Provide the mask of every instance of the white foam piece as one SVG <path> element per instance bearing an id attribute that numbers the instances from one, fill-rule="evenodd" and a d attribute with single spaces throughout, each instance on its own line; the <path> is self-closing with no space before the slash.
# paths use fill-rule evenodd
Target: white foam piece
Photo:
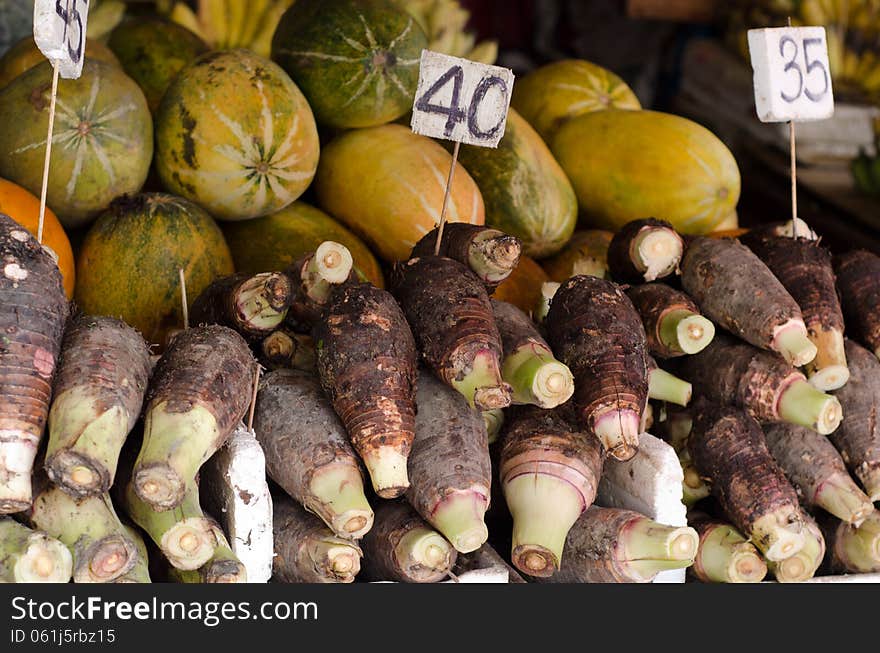
<path id="1" fill-rule="evenodd" d="M 608 460 L 605 465 L 597 496 L 597 504 L 607 507 L 627 509 L 641 513 L 659 523 L 674 526 L 687 526 L 686 509 L 682 501 L 683 472 L 676 453 L 669 444 L 647 433 L 642 433 L 639 438 L 639 451 L 631 460 L 624 462 Z M 655 579 L 654 583 L 683 583 L 685 579 L 685 569 L 661 572 Z"/>
<path id="2" fill-rule="evenodd" d="M 266 478 L 264 453 L 254 433 L 241 424 L 233 433 L 226 445 L 207 461 L 200 471 L 200 493 L 206 511 L 219 521 L 229 540 L 231 548 L 247 570 L 248 582 L 257 583 L 267 583 L 272 573 L 273 545 L 272 522 L 272 502 Z"/>

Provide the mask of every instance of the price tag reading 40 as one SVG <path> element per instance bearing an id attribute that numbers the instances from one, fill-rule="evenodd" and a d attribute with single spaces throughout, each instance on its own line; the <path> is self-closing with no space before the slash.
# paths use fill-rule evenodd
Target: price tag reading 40
<path id="1" fill-rule="evenodd" d="M 821 27 L 784 27 L 748 30 L 748 38 L 751 60 L 754 71 L 754 90 L 758 117 L 763 122 L 813 121 L 830 118 L 834 111 L 834 103 L 825 29 Z"/>
<path id="2" fill-rule="evenodd" d="M 414 133 L 480 146 L 495 148 L 504 134 L 514 78 L 511 70 L 501 67 L 477 63 L 469 60 L 423 50 L 420 62 L 420 74 L 413 107 L 411 126 Z"/>
<path id="3" fill-rule="evenodd" d="M 58 67 L 59 75 L 66 79 L 77 79 L 81 74 L 85 52 L 85 41 L 89 4 L 89 0 L 36 0 L 34 8 L 34 39 L 41 52 Z"/>

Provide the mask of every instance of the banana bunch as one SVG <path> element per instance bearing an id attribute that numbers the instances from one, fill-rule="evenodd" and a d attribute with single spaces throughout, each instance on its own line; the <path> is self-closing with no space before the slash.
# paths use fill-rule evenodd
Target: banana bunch
<path id="1" fill-rule="evenodd" d="M 830 67 L 836 90 L 840 89 L 845 94 L 880 98 L 880 0 L 740 0 L 731 4 L 728 23 L 728 41 L 748 59 L 746 32 L 747 28 L 783 26 L 790 17 L 792 25 L 825 25 Z"/>
<path id="2" fill-rule="evenodd" d="M 217 49 L 247 48 L 266 58 L 270 55 L 272 37 L 284 12 L 293 4 L 294 0 L 198 0 L 196 12 L 183 0 L 157 0 L 157 8 L 175 22 L 195 33 L 211 47 Z"/>
<path id="3" fill-rule="evenodd" d="M 395 4 L 409 13 L 426 33 L 429 43 L 428 48 L 434 51 L 460 57 L 487 64 L 493 64 L 497 58 L 498 46 L 496 41 L 484 41 L 476 45 L 476 36 L 465 29 L 471 14 L 456 0 L 393 0 Z"/>

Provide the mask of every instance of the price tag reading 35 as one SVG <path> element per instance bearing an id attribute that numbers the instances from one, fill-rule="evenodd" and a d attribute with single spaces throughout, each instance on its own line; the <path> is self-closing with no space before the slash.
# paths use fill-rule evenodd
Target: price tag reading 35
<path id="1" fill-rule="evenodd" d="M 423 49 L 420 62 L 420 74 L 414 102 L 411 124 L 412 131 L 418 134 L 479 146 L 495 148 L 504 134 L 514 78 L 512 71 L 506 68 L 483 64 Z"/>
<path id="2" fill-rule="evenodd" d="M 831 75 L 824 27 L 784 27 L 748 30 L 748 38 L 751 60 L 754 71 L 754 90 L 758 117 L 763 122 L 813 121 L 830 118 L 834 112 L 834 104 Z"/>
<path id="3" fill-rule="evenodd" d="M 81 74 L 85 51 L 85 41 L 89 4 L 89 0 L 36 0 L 34 8 L 34 39 L 42 53 L 57 66 L 61 77 L 67 79 L 77 79 Z"/>

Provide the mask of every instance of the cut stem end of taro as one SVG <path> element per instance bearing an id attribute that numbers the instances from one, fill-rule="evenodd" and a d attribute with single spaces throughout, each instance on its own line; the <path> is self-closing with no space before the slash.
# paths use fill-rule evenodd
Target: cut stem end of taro
<path id="1" fill-rule="evenodd" d="M 809 338 L 817 347 L 816 357 L 806 366 L 806 370 L 809 382 L 820 391 L 829 391 L 838 389 L 848 382 L 850 374 L 847 364 L 843 332 L 838 329 L 825 329 L 821 325 L 811 325 L 809 331 Z"/>
<path id="2" fill-rule="evenodd" d="M 244 283 L 239 291 L 235 307 L 236 315 L 243 329 L 255 335 L 267 334 L 279 326 L 285 317 L 292 297 L 293 291 L 292 285 L 286 275 L 279 273 L 263 273 L 250 278 Z"/>
<path id="3" fill-rule="evenodd" d="M 777 330 L 772 343 L 771 348 L 783 356 L 788 363 L 794 367 L 801 367 L 813 361 L 817 354 L 817 346 L 810 341 L 805 327 L 801 321 L 792 321 Z"/>
<path id="4" fill-rule="evenodd" d="M 137 560 L 138 553 L 133 542 L 126 537 L 117 534 L 113 534 L 100 539 L 91 545 L 85 552 L 82 560 L 79 560 L 74 575 L 75 582 L 109 582 L 127 573 L 134 565 Z"/>
<path id="5" fill-rule="evenodd" d="M 671 350 L 686 354 L 695 354 L 703 350 L 714 339 L 715 327 L 711 321 L 701 315 L 685 310 L 676 310 L 669 313 L 663 317 L 660 323 L 660 337 L 663 344 Z"/>
<path id="6" fill-rule="evenodd" d="M 788 511 L 781 514 L 771 513 L 757 519 L 752 526 L 751 541 L 761 550 L 768 561 L 778 562 L 797 554 L 805 545 L 805 529 L 800 521 L 791 521 Z"/>
<path id="7" fill-rule="evenodd" d="M 468 261 L 471 268 L 480 278 L 489 283 L 499 283 L 509 276 L 518 263 L 521 253 L 521 245 L 518 239 L 497 230 L 487 229 L 476 235 L 472 241 L 469 250 Z"/>
<path id="8" fill-rule="evenodd" d="M 313 475 L 310 485 L 310 492 L 315 498 L 317 504 L 308 503 L 307 507 L 324 520 L 333 532 L 340 537 L 359 539 L 372 528 L 374 515 L 364 493 L 363 480 L 360 471 L 350 465 L 341 464 L 326 466 L 320 469 Z"/>
<path id="9" fill-rule="evenodd" d="M 631 259 L 637 270 L 642 273 L 645 281 L 650 282 L 668 276 L 676 270 L 681 259 L 683 251 L 683 241 L 674 231 L 666 227 L 645 227 L 634 237 L 631 248 Z"/>
<path id="10" fill-rule="evenodd" d="M 595 419 L 593 430 L 596 436 L 600 441 L 608 455 L 619 461 L 625 461 L 630 459 L 637 453 L 641 423 L 641 416 L 633 410 L 609 410 Z"/>
<path id="11" fill-rule="evenodd" d="M 400 496 L 405 493 L 409 486 L 409 481 L 407 471 L 407 457 L 397 447 L 390 445 L 372 447 L 367 451 L 362 451 L 362 459 L 368 471 L 374 491 L 380 497 L 386 499 L 392 499 Z"/>
<path id="12" fill-rule="evenodd" d="M 768 570 L 766 564 L 754 546 L 746 541 L 742 535 L 729 525 L 718 525 L 705 535 L 699 549 L 699 564 L 701 576 L 712 582 L 725 583 L 757 583 L 764 579 Z"/>
<path id="13" fill-rule="evenodd" d="M 314 270 L 323 280 L 330 284 L 341 284 L 349 278 L 353 264 L 353 259 L 349 250 L 342 244 L 332 241 L 324 241 L 317 247 L 313 260 Z"/>
<path id="14" fill-rule="evenodd" d="M 825 436 L 835 431 L 843 419 L 842 408 L 836 397 L 824 393 L 816 389 L 807 382 L 799 379 L 793 382 L 781 393 L 778 406 L 778 413 L 783 421 L 810 428 Z"/>
<path id="15" fill-rule="evenodd" d="M 332 539 L 315 541 L 309 546 L 308 553 L 314 568 L 326 570 L 327 574 L 341 583 L 351 583 L 360 570 L 361 554 L 359 550 L 355 545 Z"/>
<path id="16" fill-rule="evenodd" d="M 487 350 L 481 350 L 474 355 L 471 368 L 461 380 L 452 380 L 451 385 L 468 400 L 469 404 L 483 410 L 489 410 L 503 408 L 509 405 L 511 400 L 511 387 L 503 381 L 498 359 L 494 352 Z"/>
<path id="17" fill-rule="evenodd" d="M 848 474 L 835 474 L 822 483 L 815 496 L 814 503 L 842 521 L 855 526 L 860 525 L 868 516 L 874 512 L 874 505 L 870 499 L 855 483 Z"/>
<path id="18" fill-rule="evenodd" d="M 502 370 L 502 376 L 512 389 L 512 402 L 519 404 L 532 404 L 548 410 L 564 403 L 572 396 L 574 389 L 574 379 L 568 367 L 554 358 L 551 350 L 531 344 L 526 344 L 505 359 Z"/>
<path id="19" fill-rule="evenodd" d="M 160 547 L 174 568 L 188 571 L 197 569 L 209 561 L 214 554 L 217 543 L 214 531 L 214 526 L 210 519 L 201 517 L 191 517 L 180 520 L 162 535 Z"/>
<path id="20" fill-rule="evenodd" d="M 626 555 L 626 559 L 634 561 L 645 560 L 685 561 L 689 564 L 693 562 L 699 547 L 699 536 L 693 528 L 687 527 L 676 527 L 660 524 L 647 518 L 635 519 L 629 523 L 624 531 L 621 545 Z"/>
<path id="21" fill-rule="evenodd" d="M 440 573 L 444 574 L 450 568 L 454 552 L 452 546 L 436 531 L 426 528 L 415 528 L 404 535 L 398 543 L 395 549 L 395 554 L 399 567 L 404 570 L 407 575 L 417 579 L 428 580 Z"/>
<path id="22" fill-rule="evenodd" d="M 38 532 L 31 534 L 28 538 L 25 551 L 16 563 L 13 572 L 13 578 L 16 583 L 65 583 L 70 580 L 73 566 L 70 550 L 61 542 L 42 533 Z"/>
<path id="23" fill-rule="evenodd" d="M 570 529 L 586 507 L 582 496 L 570 482 L 545 474 L 533 474 L 525 473 L 503 482 L 504 492 L 507 505 L 513 518 L 512 559 L 514 565 L 526 574 L 541 577 L 550 576 L 560 568 L 565 540 Z"/>
<path id="24" fill-rule="evenodd" d="M 429 521 L 452 545 L 459 553 L 468 553 L 481 547 L 488 538 L 488 530 L 484 522 L 484 516 L 488 506 L 487 497 L 475 491 L 456 491 L 449 494 L 437 505 Z"/>

